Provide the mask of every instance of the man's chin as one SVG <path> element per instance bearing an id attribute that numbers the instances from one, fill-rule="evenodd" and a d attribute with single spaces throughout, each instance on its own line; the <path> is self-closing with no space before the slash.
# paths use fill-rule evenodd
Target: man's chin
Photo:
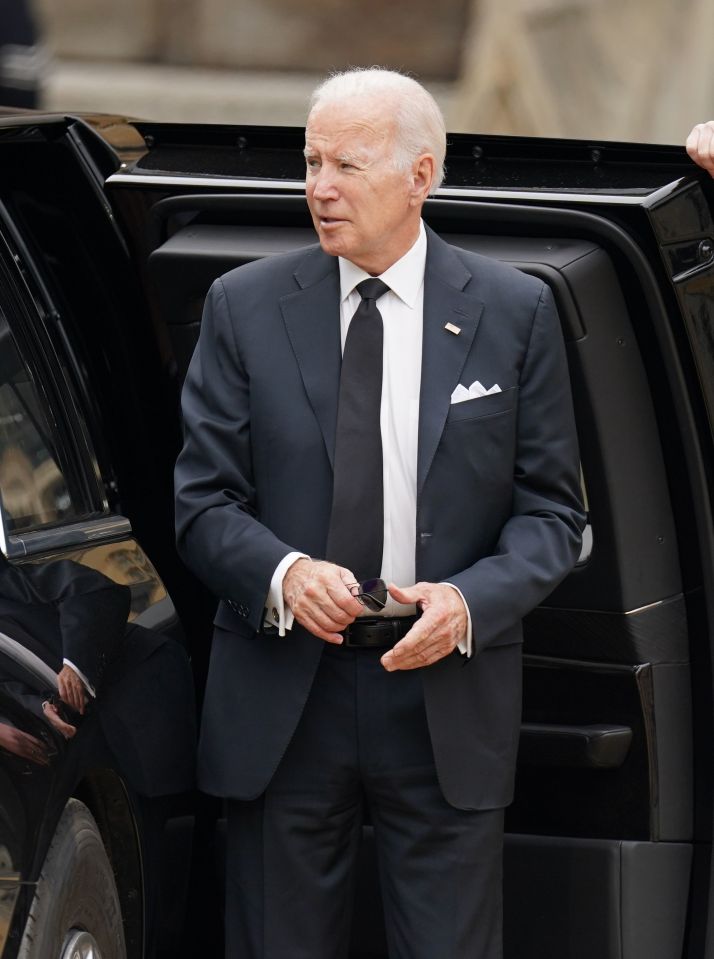
<path id="1" fill-rule="evenodd" d="M 321 248 L 326 254 L 334 256 L 342 256 L 349 259 L 349 252 L 346 248 L 345 244 L 340 242 L 335 236 L 325 235 L 322 231 L 318 231 L 318 237 Z"/>

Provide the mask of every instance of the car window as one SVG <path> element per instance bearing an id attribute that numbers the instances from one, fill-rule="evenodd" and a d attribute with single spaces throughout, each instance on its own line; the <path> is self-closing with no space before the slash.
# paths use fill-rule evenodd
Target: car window
<path id="1" fill-rule="evenodd" d="M 9 532 L 19 532 L 54 523 L 76 515 L 56 448 L 56 442 L 50 422 L 44 411 L 41 395 L 21 355 L 0 304 L 0 491 L 5 529 Z"/>

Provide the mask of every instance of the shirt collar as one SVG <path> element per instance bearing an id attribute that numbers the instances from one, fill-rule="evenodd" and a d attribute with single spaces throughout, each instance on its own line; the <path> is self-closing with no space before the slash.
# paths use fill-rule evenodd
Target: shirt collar
<path id="1" fill-rule="evenodd" d="M 419 236 L 411 248 L 397 261 L 379 276 L 401 300 L 410 308 L 414 307 L 424 278 L 427 242 L 423 221 L 420 221 Z M 346 258 L 338 257 L 340 275 L 341 303 L 350 295 L 358 283 L 371 276 Z"/>

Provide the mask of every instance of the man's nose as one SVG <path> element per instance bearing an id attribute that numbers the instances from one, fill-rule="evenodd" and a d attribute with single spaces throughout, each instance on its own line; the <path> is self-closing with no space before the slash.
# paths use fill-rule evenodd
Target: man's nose
<path id="1" fill-rule="evenodd" d="M 322 167 L 315 175 L 313 179 L 313 195 L 318 199 L 323 200 L 336 198 L 337 194 L 337 188 L 333 173 L 328 169 Z"/>

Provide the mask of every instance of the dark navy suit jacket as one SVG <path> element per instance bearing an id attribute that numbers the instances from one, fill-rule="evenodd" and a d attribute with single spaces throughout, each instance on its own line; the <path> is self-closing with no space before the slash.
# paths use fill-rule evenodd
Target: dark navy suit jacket
<path id="1" fill-rule="evenodd" d="M 521 618 L 551 592 L 576 561 L 584 519 L 580 500 L 579 465 L 566 358 L 559 323 L 550 292 L 541 281 L 495 261 L 452 247 L 428 230 L 418 451 L 416 581 L 450 581 L 463 592 L 473 619 L 475 655 L 466 662 L 458 652 L 422 671 L 428 720 L 440 783 L 447 801 L 460 808 L 483 809 L 503 806 L 511 800 L 520 721 Z M 176 468 L 178 546 L 186 562 L 221 600 L 216 618 L 199 753 L 199 782 L 207 792 L 250 799 L 264 791 L 291 737 L 309 692 L 324 643 L 297 626 L 283 639 L 260 629 L 271 576 L 290 549 L 324 557 L 332 494 L 332 467 L 340 370 L 339 275 L 337 260 L 315 247 L 241 266 L 215 282 L 208 296 L 199 342 L 188 372 L 183 397 L 185 444 Z M 476 380 L 502 392 L 450 405 L 452 390 Z M 445 329 L 447 322 L 460 329 L 458 335 Z"/>

